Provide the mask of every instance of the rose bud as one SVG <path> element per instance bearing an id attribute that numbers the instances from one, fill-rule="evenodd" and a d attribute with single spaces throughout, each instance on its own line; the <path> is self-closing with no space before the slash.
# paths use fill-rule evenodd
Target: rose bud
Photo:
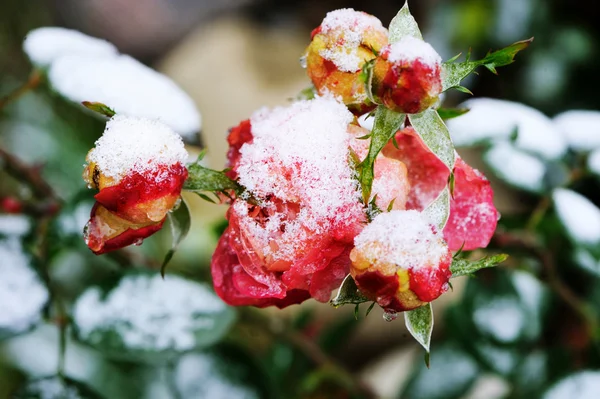
<path id="1" fill-rule="evenodd" d="M 371 300 L 376 301 L 385 311 L 394 312 L 412 310 L 434 300 L 447 290 L 449 279 L 451 275 L 449 268 L 452 256 L 441 233 L 427 220 L 423 213 L 416 211 L 398 211 L 394 210 L 377 216 L 354 240 L 355 248 L 350 252 L 351 266 L 350 271 L 360 291 Z"/>
<path id="2" fill-rule="evenodd" d="M 168 212 L 173 208 L 178 200 L 188 173 L 184 165 L 188 156 L 180 137 L 167 126 L 160 122 L 140 118 L 117 115 L 108 121 L 103 136 L 96 142 L 95 147 L 88 153 L 83 177 L 90 187 L 98 189 L 99 193 L 94 196 L 97 201 L 91 212 L 91 218 L 86 227 L 85 234 L 86 243 L 94 253 L 99 254 L 139 243 L 145 238 L 160 230 Z"/>
<path id="3" fill-rule="evenodd" d="M 400 113 L 419 113 L 434 105 L 442 90 L 441 75 L 441 58 L 431 45 L 419 39 L 409 36 L 403 38 L 397 42 L 383 48 L 374 65 L 372 87 L 373 93 L 376 99 L 390 109 Z"/>
<path id="4" fill-rule="evenodd" d="M 304 57 L 307 73 L 320 95 L 330 93 L 347 105 L 351 112 L 357 115 L 367 112 L 375 108 L 375 104 L 368 100 L 365 87 L 365 83 L 361 76 L 361 70 L 365 63 L 375 58 L 377 54 L 388 42 L 387 36 L 388 32 L 377 18 L 368 14 L 350 9 L 342 9 L 329 12 L 319 27 L 312 32 L 312 40 L 307 49 Z"/>

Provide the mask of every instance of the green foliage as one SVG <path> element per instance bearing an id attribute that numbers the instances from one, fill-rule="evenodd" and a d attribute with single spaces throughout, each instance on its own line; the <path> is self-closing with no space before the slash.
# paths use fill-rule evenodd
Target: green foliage
<path id="1" fill-rule="evenodd" d="M 168 213 L 167 218 L 169 222 L 173 239 L 171 248 L 166 255 L 161 266 L 161 275 L 164 277 L 166 267 L 173 256 L 179 245 L 186 237 L 191 227 L 191 215 L 187 204 L 181 197 L 179 206 L 175 209 Z"/>
<path id="2" fill-rule="evenodd" d="M 351 275 L 347 275 L 343 281 L 336 295 L 330 302 L 331 306 L 338 307 L 347 304 L 357 304 L 355 305 L 370 301 L 359 290 L 354 280 Z"/>
<path id="3" fill-rule="evenodd" d="M 431 151 L 447 166 L 450 171 L 454 170 L 455 156 L 455 151 L 447 128 L 439 114 L 431 108 L 419 114 L 413 114 L 407 115 L 411 124 L 416 132 Z"/>
<path id="4" fill-rule="evenodd" d="M 406 1 L 404 5 L 398 13 L 392 20 L 389 27 L 389 42 L 392 43 L 399 41 L 402 37 L 411 36 L 422 40 L 422 36 L 417 23 L 413 16 L 411 14 L 408 5 L 408 1 Z"/>
<path id="5" fill-rule="evenodd" d="M 470 261 L 466 259 L 453 259 L 450 269 L 452 273 L 452 278 L 463 276 L 470 276 L 479 270 L 486 268 L 494 267 L 503 262 L 508 258 L 508 254 L 498 254 L 480 259 L 475 261 Z"/>
<path id="6" fill-rule="evenodd" d="M 406 327 L 410 333 L 423 347 L 428 354 L 430 350 L 431 335 L 433 331 L 434 321 L 432 307 L 431 303 L 428 304 L 416 309 L 404 313 Z M 426 358 L 427 367 L 429 365 L 429 358 Z"/>
<path id="7" fill-rule="evenodd" d="M 83 100 L 82 105 L 88 109 L 106 117 L 111 118 L 115 115 L 116 115 L 116 113 L 113 109 L 108 106 L 104 104 L 99 102 L 94 102 L 84 101 Z"/>
<path id="8" fill-rule="evenodd" d="M 212 193 L 222 193 L 231 190 L 239 194 L 243 191 L 240 186 L 226 175 L 224 171 L 219 171 L 213 170 L 204 166 L 200 163 L 201 156 L 196 162 L 188 166 L 188 178 L 185 183 L 184 190 L 194 192 L 200 195 L 207 192 Z"/>
<path id="9" fill-rule="evenodd" d="M 28 381 L 14 392 L 11 396 L 12 399 L 91 399 L 101 399 L 101 397 L 85 385 L 72 379 L 60 376 L 52 376 Z"/>

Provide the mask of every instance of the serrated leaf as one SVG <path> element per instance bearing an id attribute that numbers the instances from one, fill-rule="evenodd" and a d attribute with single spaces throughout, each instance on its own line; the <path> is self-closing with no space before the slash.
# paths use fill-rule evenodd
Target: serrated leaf
<path id="1" fill-rule="evenodd" d="M 527 40 L 516 42 L 504 48 L 493 52 L 489 52 L 483 59 L 476 61 L 471 61 L 467 55 L 467 60 L 463 62 L 454 62 L 456 58 L 442 64 L 442 69 L 441 73 L 442 81 L 442 90 L 445 91 L 451 88 L 459 88 L 461 81 L 478 67 L 483 66 L 495 74 L 497 69 L 495 68 L 508 65 L 514 62 L 514 58 L 518 52 L 523 50 L 529 46 L 533 40 L 533 37 Z"/>
<path id="2" fill-rule="evenodd" d="M 434 323 L 432 307 L 431 303 L 428 304 L 416 309 L 404 313 L 406 326 L 411 335 L 422 345 L 428 353 L 430 350 L 431 334 L 432 334 Z"/>
<path id="3" fill-rule="evenodd" d="M 164 364 L 172 361 L 183 353 L 211 346 L 222 338 L 228 331 L 234 320 L 234 311 L 218 298 L 208 285 L 171 274 L 164 279 L 157 273 L 134 269 L 110 286 L 90 287 L 77 299 L 73 308 L 73 332 L 76 340 L 98 350 L 103 356 L 118 360 L 123 360 L 153 364 Z"/>
<path id="4" fill-rule="evenodd" d="M 350 274 L 345 277 L 345 278 L 339 288 L 338 292 L 334 298 L 330 302 L 331 306 L 338 307 L 347 304 L 358 304 L 370 301 L 359 290 L 354 280 Z"/>
<path id="5" fill-rule="evenodd" d="M 467 108 L 438 108 L 437 111 L 441 118 L 444 120 L 450 119 L 463 115 L 469 111 L 469 109 Z"/>
<path id="6" fill-rule="evenodd" d="M 191 225 L 191 215 L 187 203 L 180 197 L 181 202 L 178 208 L 168 213 L 167 218 L 170 225 L 172 236 L 172 243 L 171 248 L 166 254 L 161 267 L 161 274 L 164 279 L 165 269 L 178 247 L 180 243 L 184 240 L 188 233 Z"/>
<path id="7" fill-rule="evenodd" d="M 183 189 L 188 191 L 199 192 L 219 192 L 227 190 L 233 190 L 237 192 L 241 192 L 241 187 L 234 181 L 227 176 L 224 171 L 218 171 L 205 167 L 198 163 L 188 165 L 188 177 L 184 185 Z"/>
<path id="8" fill-rule="evenodd" d="M 448 187 L 445 187 L 435 200 L 426 207 L 423 211 L 429 221 L 437 227 L 438 231 L 442 231 L 444 228 L 449 218 L 450 210 L 450 191 Z"/>
<path id="9" fill-rule="evenodd" d="M 408 1 L 406 1 L 404 5 L 398 13 L 392 20 L 389 26 L 389 42 L 390 44 L 398 41 L 406 36 L 411 36 L 422 40 L 422 35 L 419 29 L 417 22 L 411 14 L 408 5 Z"/>
<path id="10" fill-rule="evenodd" d="M 99 399 L 102 397 L 93 391 L 88 387 L 81 383 L 66 377 L 58 376 L 48 377 L 30 380 L 28 381 L 9 396 L 13 399 L 32 399 L 36 398 L 45 399 Z"/>
<path id="11" fill-rule="evenodd" d="M 379 153 L 401 127 L 405 119 L 405 115 L 390 110 L 383 106 L 378 106 L 376 110 L 374 124 L 371 136 L 371 140 L 368 153 L 366 157 L 357 168 L 359 181 L 361 185 L 363 196 L 363 200 L 365 204 L 369 203 L 374 175 L 374 163 L 376 158 Z"/>
<path id="12" fill-rule="evenodd" d="M 454 147 L 448 129 L 437 111 L 431 108 L 419 114 L 412 114 L 408 115 L 409 120 L 415 131 L 421 138 L 427 147 L 452 171 L 454 167 L 456 157 Z"/>
<path id="13" fill-rule="evenodd" d="M 481 269 L 493 267 L 503 262 L 508 258 L 508 254 L 499 254 L 480 259 L 475 261 L 471 261 L 464 259 L 454 259 L 451 264 L 450 269 L 452 274 L 452 278 L 468 275 L 471 275 L 477 271 Z"/>
<path id="14" fill-rule="evenodd" d="M 95 102 L 83 101 L 82 104 L 85 107 L 97 113 L 107 117 L 112 118 L 116 113 L 113 109 L 108 106 L 104 104 L 99 102 Z"/>

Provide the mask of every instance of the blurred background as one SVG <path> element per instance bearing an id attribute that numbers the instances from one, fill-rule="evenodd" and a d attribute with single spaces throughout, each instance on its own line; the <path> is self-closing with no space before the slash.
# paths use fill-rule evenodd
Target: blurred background
<path id="1" fill-rule="evenodd" d="M 212 381 L 214 391 L 203 386 L 169 389 L 172 378 L 163 376 L 161 368 L 104 359 L 102 353 L 70 341 L 67 352 L 67 374 L 109 398 L 205 398 L 303 397 L 470 398 L 577 398 L 547 393 L 559 380 L 576 372 L 600 368 L 598 309 L 600 302 L 599 272 L 585 271 L 572 257 L 578 247 L 565 233 L 549 204 L 550 190 L 534 193 L 505 183 L 488 168 L 496 195 L 496 203 L 502 215 L 500 233 L 529 231 L 542 246 L 532 248 L 528 241 L 494 240 L 489 251 L 510 252 L 512 258 L 502 267 L 481 272 L 476 279 L 453 279 L 453 290 L 435 302 L 436 322 L 430 370 L 425 369 L 422 349 L 410 338 L 401 320 L 387 324 L 376 309 L 366 319 L 362 308 L 357 322 L 352 308 L 335 309 L 313 301 L 284 310 L 238 311 L 238 321 L 220 344 L 198 354 L 205 367 L 197 366 L 195 381 Z M 404 2 L 396 1 L 365 2 L 336 0 L 279 1 L 273 0 L 86 0 L 4 0 L 0 6 L 0 98 L 27 80 L 32 68 L 20 46 L 28 31 L 41 26 L 63 26 L 111 41 L 121 50 L 172 78 L 193 98 L 203 117 L 201 140 L 208 150 L 207 163 L 215 169 L 224 168 L 227 131 L 262 106 L 285 105 L 310 83 L 298 61 L 309 42 L 311 32 L 330 10 L 349 7 L 376 15 L 386 27 Z M 599 110 L 600 10 L 593 1 L 542 0 L 413 0 L 409 5 L 426 38 L 445 60 L 471 48 L 474 60 L 518 40 L 535 37 L 534 43 L 497 77 L 483 69 L 463 83 L 478 97 L 492 97 L 523 103 L 551 116 L 572 109 Z M 91 284 L 115 278 L 123 260 L 94 256 L 87 250 L 79 232 L 87 218 L 93 194 L 80 178 L 86 153 L 103 131 L 103 123 L 82 113 L 42 87 L 0 110 L 0 146 L 29 164 L 41 166 L 42 174 L 66 203 L 56 227 L 57 247 L 52 249 L 52 274 L 65 298 L 72 301 Z M 0 341 L 0 399 L 29 378 L 51 375 L 56 369 L 58 335 L 50 322 L 28 334 Z M 211 283 L 208 268 L 212 252 L 224 224 L 225 208 L 188 196 L 193 215 L 192 230 L 169 266 L 168 271 Z M 170 245 L 170 233 L 165 229 L 139 247 L 128 250 L 128 259 L 155 268 Z M 599 179 L 586 176 L 558 183 L 581 192 L 594 204 L 600 205 Z M 580 170 L 584 155 L 570 151 L 561 162 L 554 162 L 550 173 L 571 175 Z M 27 196 L 27 191 L 0 169 L 0 199 Z M 481 159 L 482 147 L 459 151 L 470 163 L 487 170 Z M 454 107 L 470 97 L 455 90 L 446 96 L 444 107 Z M 545 270 L 544 257 L 551 256 L 557 268 Z M 600 383 L 596 375 L 591 383 L 600 398 Z M 15 305 L 0 302 L 0 314 Z M 269 325 L 269 332 L 260 331 L 255 324 Z M 596 260 L 597 246 L 588 251 Z"/>

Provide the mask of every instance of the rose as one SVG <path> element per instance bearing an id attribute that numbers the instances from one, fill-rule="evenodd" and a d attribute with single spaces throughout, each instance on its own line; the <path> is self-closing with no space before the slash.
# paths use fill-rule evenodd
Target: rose
<path id="1" fill-rule="evenodd" d="M 165 125 L 157 121 L 116 115 L 108 122 L 103 136 L 96 142 L 96 146 L 88 153 L 87 162 L 83 176 L 88 185 L 99 190 L 95 197 L 97 201 L 91 212 L 91 217 L 85 229 L 86 243 L 94 253 L 99 254 L 136 244 L 161 229 L 167 214 L 175 205 L 178 200 L 188 173 L 184 165 L 187 155 L 180 137 Z"/>

